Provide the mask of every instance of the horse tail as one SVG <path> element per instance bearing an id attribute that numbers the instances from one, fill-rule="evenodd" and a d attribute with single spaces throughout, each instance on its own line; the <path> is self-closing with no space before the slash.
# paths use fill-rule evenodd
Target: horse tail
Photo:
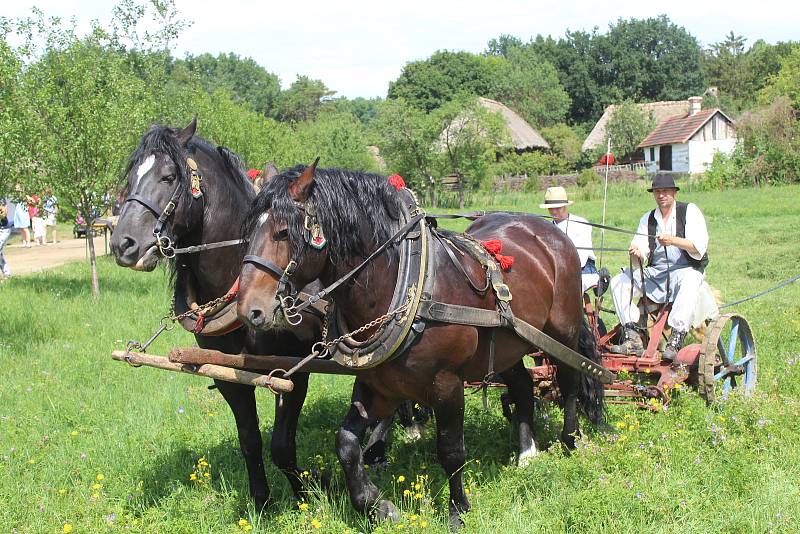
<path id="1" fill-rule="evenodd" d="M 581 373 L 578 397 L 582 410 L 589 420 L 594 424 L 599 424 L 603 422 L 605 418 L 604 399 L 604 388 L 601 382 L 585 374 Z M 599 364 L 601 360 L 600 356 L 597 350 L 594 336 L 588 322 L 584 320 L 579 337 L 579 350 L 581 354 L 590 360 Z"/>

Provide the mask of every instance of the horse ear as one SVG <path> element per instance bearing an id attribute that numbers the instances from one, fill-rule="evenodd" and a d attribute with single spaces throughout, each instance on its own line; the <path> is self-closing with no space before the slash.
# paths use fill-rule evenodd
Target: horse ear
<path id="1" fill-rule="evenodd" d="M 279 173 L 278 169 L 275 165 L 271 163 L 267 163 L 264 168 L 263 175 L 261 179 L 261 183 L 263 184 L 267 182 Z"/>
<path id="2" fill-rule="evenodd" d="M 310 188 L 314 182 L 315 170 L 320 158 L 318 156 L 313 163 L 305 169 L 301 175 L 289 186 L 289 193 L 292 199 L 299 202 L 305 202 L 310 194 Z"/>
<path id="3" fill-rule="evenodd" d="M 181 145 L 181 146 L 186 147 L 191 139 L 195 135 L 197 126 L 197 116 L 195 115 L 189 125 L 188 125 L 177 133 L 176 137 Z"/>

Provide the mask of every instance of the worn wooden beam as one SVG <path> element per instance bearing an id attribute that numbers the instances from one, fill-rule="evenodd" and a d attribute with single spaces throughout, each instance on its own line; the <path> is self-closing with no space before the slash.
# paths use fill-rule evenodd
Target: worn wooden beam
<path id="1" fill-rule="evenodd" d="M 197 365 L 210 364 L 252 370 L 270 370 L 279 369 L 288 370 L 303 359 L 299 357 L 243 354 L 229 354 L 218 351 L 196 347 L 176 347 L 169 353 L 169 360 L 176 363 Z M 358 371 L 340 365 L 332 360 L 313 359 L 304 365 L 300 372 L 307 372 L 329 374 L 356 375 Z"/>
<path id="2" fill-rule="evenodd" d="M 269 388 L 278 393 L 287 393 L 293 391 L 293 381 L 251 372 L 213 364 L 205 364 L 197 365 L 172 362 L 166 357 L 146 354 L 137 352 L 116 350 L 111 353 L 114 360 L 126 362 L 136 365 L 142 365 L 172 371 L 202 376 L 214 379 L 254 386 Z"/>

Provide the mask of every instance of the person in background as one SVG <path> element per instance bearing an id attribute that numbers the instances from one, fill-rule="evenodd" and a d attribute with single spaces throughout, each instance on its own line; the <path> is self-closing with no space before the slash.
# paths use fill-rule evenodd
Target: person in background
<path id="1" fill-rule="evenodd" d="M 17 207 L 9 200 L 0 198 L 0 281 L 11 277 L 11 270 L 9 265 L 6 261 L 4 255 L 3 250 L 6 243 L 10 237 L 14 227 L 14 222 L 13 218 Z"/>
<path id="2" fill-rule="evenodd" d="M 13 218 L 14 228 L 20 231 L 22 235 L 22 246 L 28 248 L 30 247 L 30 230 L 31 223 L 27 203 L 26 203 L 21 184 L 17 184 L 15 189 L 17 196 Z"/>
<path id="3" fill-rule="evenodd" d="M 51 236 L 53 244 L 57 243 L 57 220 L 58 207 L 57 198 L 51 194 L 49 190 L 44 191 L 45 198 L 43 206 L 45 214 L 44 220 L 45 226 L 51 228 Z M 46 241 L 46 234 L 45 236 L 45 243 Z"/>
<path id="4" fill-rule="evenodd" d="M 553 219 L 553 223 L 570 238 L 577 249 L 581 265 L 582 293 L 594 287 L 597 295 L 602 294 L 604 287 L 598 287 L 602 278 L 607 286 L 608 275 L 606 271 L 603 278 L 596 268 L 592 240 L 592 228 L 586 219 L 569 213 L 568 207 L 575 202 L 568 200 L 566 191 L 563 187 L 557 186 L 546 189 L 544 203 L 540 204 L 540 208 L 547 209 Z"/>
<path id="5" fill-rule="evenodd" d="M 41 198 L 37 195 L 32 195 L 28 197 L 28 207 L 33 233 L 33 240 L 36 246 L 44 245 L 46 231 L 44 218 L 42 217 Z"/>

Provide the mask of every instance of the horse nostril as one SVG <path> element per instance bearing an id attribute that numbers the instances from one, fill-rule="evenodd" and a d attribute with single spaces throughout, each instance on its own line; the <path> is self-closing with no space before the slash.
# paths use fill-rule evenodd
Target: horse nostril
<path id="1" fill-rule="evenodd" d="M 249 313 L 249 322 L 255 327 L 259 327 L 263 325 L 265 321 L 263 311 L 257 308 L 252 308 Z"/>
<path id="2" fill-rule="evenodd" d="M 136 241 L 131 238 L 126 236 L 122 240 L 120 244 L 120 250 L 123 256 L 130 251 L 135 250 L 136 246 Z"/>

